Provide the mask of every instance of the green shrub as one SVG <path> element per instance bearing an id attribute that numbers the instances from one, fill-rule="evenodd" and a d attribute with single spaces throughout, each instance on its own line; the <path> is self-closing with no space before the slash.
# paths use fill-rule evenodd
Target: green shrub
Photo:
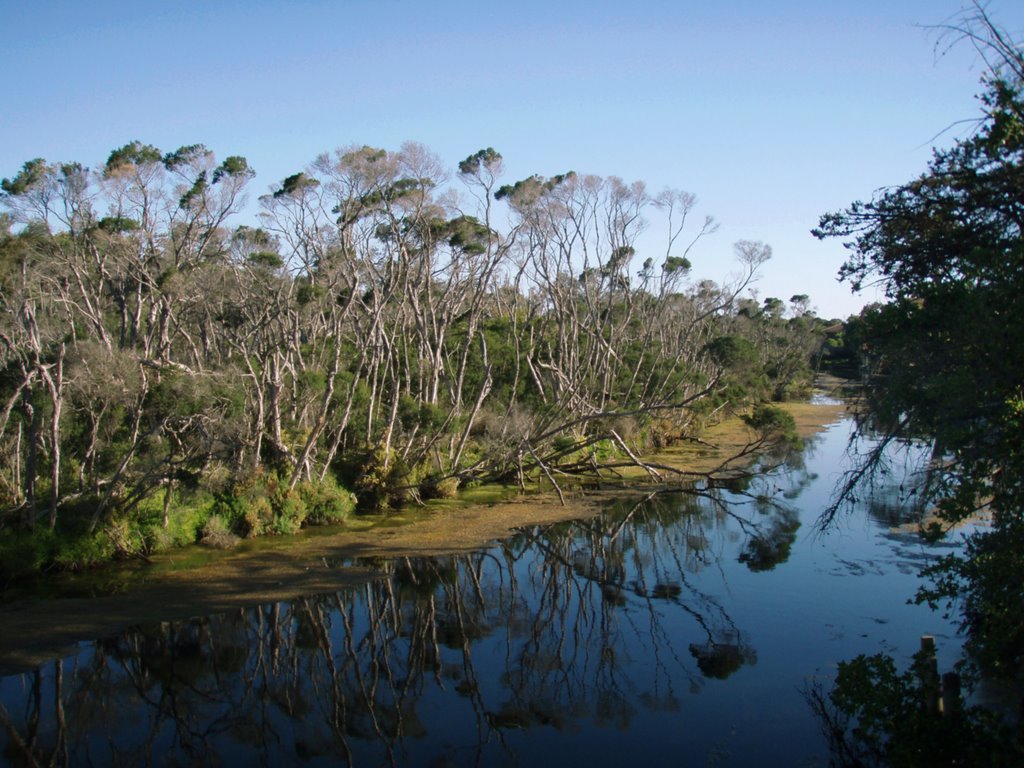
<path id="1" fill-rule="evenodd" d="M 321 525 L 337 523 L 342 521 L 349 517 L 355 508 L 355 499 L 353 494 L 337 484 L 329 474 L 322 482 L 304 482 L 297 485 L 295 490 L 298 492 L 306 507 L 306 523 L 314 525 Z"/>
<path id="2" fill-rule="evenodd" d="M 799 447 L 802 442 L 797 432 L 795 420 L 790 413 L 781 408 L 764 403 L 759 403 L 754 408 L 751 414 L 743 417 L 744 422 L 756 432 L 763 439 L 779 444 L 795 447 Z"/>
<path id="3" fill-rule="evenodd" d="M 360 511 L 377 512 L 401 506 L 410 500 L 410 488 L 415 488 L 424 474 L 423 467 L 409 468 L 395 456 L 393 451 L 387 453 L 382 446 L 378 446 L 366 453 L 360 464 L 353 484 Z"/>
<path id="4" fill-rule="evenodd" d="M 250 499 L 239 499 L 240 515 L 238 524 L 240 525 L 242 535 L 250 538 L 261 535 L 267 532 L 274 521 L 274 512 L 270 500 L 265 496 L 258 496 Z"/>
<path id="5" fill-rule="evenodd" d="M 577 439 L 571 435 L 555 435 L 552 443 L 553 450 L 559 453 L 570 451 L 577 445 Z"/>
<path id="6" fill-rule="evenodd" d="M 349 516 L 355 508 L 355 500 L 352 494 L 337 483 L 330 475 L 321 482 L 300 482 L 292 490 L 277 474 L 258 472 L 237 482 L 217 502 L 215 510 L 226 522 L 231 531 L 245 537 L 253 537 L 266 534 L 293 534 L 306 524 L 322 525 L 339 522 Z"/>
<path id="7" fill-rule="evenodd" d="M 51 565 L 56 546 L 55 535 L 48 528 L 43 527 L 32 530 L 19 530 L 6 529 L 0 532 L 0 580 L 5 583 L 23 578 L 41 572 Z"/>
<path id="8" fill-rule="evenodd" d="M 138 529 L 121 522 L 92 534 L 59 536 L 56 539 L 57 545 L 51 564 L 59 570 L 80 571 L 113 560 L 116 556 L 132 554 L 141 550 L 144 542 Z"/>
<path id="9" fill-rule="evenodd" d="M 182 493 L 175 491 L 172 495 L 166 528 L 163 521 L 164 496 L 160 493 L 139 503 L 135 513 L 145 544 L 148 553 L 165 551 L 195 543 L 200 539 L 204 525 L 214 513 L 216 499 L 206 491 L 189 491 Z"/>
<path id="10" fill-rule="evenodd" d="M 284 535 L 297 533 L 301 528 L 307 516 L 307 507 L 301 496 L 297 490 L 288 490 L 282 488 L 272 502 L 274 507 L 274 519 L 270 530 L 276 534 Z"/>
<path id="11" fill-rule="evenodd" d="M 425 500 L 432 499 L 447 499 L 454 498 L 457 494 L 460 482 L 458 478 L 454 477 L 447 477 L 442 479 L 432 478 L 428 478 L 421 482 L 419 486 L 419 491 L 421 499 Z"/>

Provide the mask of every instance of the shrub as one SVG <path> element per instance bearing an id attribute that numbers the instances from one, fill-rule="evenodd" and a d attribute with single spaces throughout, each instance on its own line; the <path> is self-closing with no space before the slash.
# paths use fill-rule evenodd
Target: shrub
<path id="1" fill-rule="evenodd" d="M 46 526 L 31 530 L 19 530 L 6 529 L 0 532 L 0 580 L 7 582 L 29 576 L 39 572 L 50 566 L 56 546 L 55 536 Z"/>
<path id="2" fill-rule="evenodd" d="M 459 486 L 459 479 L 455 477 L 447 477 L 442 479 L 432 478 L 426 479 L 420 483 L 419 490 L 420 496 L 423 500 L 436 499 L 447 499 L 454 498 L 457 494 Z"/>
<path id="3" fill-rule="evenodd" d="M 228 521 L 216 514 L 210 517 L 203 526 L 200 541 L 204 545 L 220 549 L 228 549 L 233 547 L 239 542 L 239 537 L 232 532 Z"/>
<path id="4" fill-rule="evenodd" d="M 313 525 L 321 525 L 337 523 L 347 519 L 355 508 L 355 499 L 352 493 L 337 484 L 333 477 L 327 476 L 322 482 L 304 482 L 297 485 L 296 489 L 304 503 L 306 508 L 306 522 Z"/>
<path id="5" fill-rule="evenodd" d="M 142 545 L 141 534 L 125 525 L 116 523 L 105 529 L 86 535 L 57 535 L 54 539 L 55 548 L 49 566 L 62 570 L 79 571 L 110 561 L 118 555 L 133 554 L 141 549 L 131 540 L 137 538 L 137 544 Z"/>
<path id="6" fill-rule="evenodd" d="M 265 496 L 258 496 L 251 499 L 239 499 L 238 502 L 241 514 L 239 520 L 239 524 L 243 535 L 250 538 L 261 535 L 266 532 L 273 523 L 274 513 L 269 499 Z"/>
<path id="7" fill-rule="evenodd" d="M 137 508 L 135 515 L 144 541 L 146 552 L 158 552 L 195 543 L 200 539 L 204 525 L 214 512 L 215 498 L 205 491 L 179 492 L 175 491 L 172 496 L 166 528 L 163 523 L 163 495 L 159 494 L 141 502 Z"/>
<path id="8" fill-rule="evenodd" d="M 762 439 L 791 447 L 799 447 L 802 442 L 797 432 L 795 420 L 791 414 L 783 409 L 764 403 L 760 403 L 754 407 L 751 414 L 743 417 L 744 422 L 756 432 Z"/>
<path id="9" fill-rule="evenodd" d="M 400 460 L 393 451 L 388 452 L 380 445 L 366 453 L 355 476 L 354 487 L 360 510 L 368 512 L 384 511 L 394 507 L 400 507 L 409 501 L 423 476 L 425 469 L 422 465 L 410 467 Z"/>
<path id="10" fill-rule="evenodd" d="M 248 538 L 266 534 L 294 534 L 305 524 L 321 525 L 340 522 L 349 516 L 355 508 L 355 499 L 352 493 L 338 484 L 334 478 L 329 476 L 324 481 L 300 482 L 291 490 L 276 474 L 259 472 L 236 482 L 229 493 L 222 495 L 216 506 L 216 512 L 225 519 L 230 530 Z"/>
<path id="11" fill-rule="evenodd" d="M 272 502 L 275 514 L 271 527 L 271 531 L 276 534 L 285 535 L 297 533 L 301 528 L 307 516 L 307 507 L 301 496 L 297 490 L 289 490 L 282 487 Z"/>

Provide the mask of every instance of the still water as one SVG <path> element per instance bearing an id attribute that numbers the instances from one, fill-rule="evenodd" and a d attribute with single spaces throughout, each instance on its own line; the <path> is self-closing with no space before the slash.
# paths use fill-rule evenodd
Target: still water
<path id="1" fill-rule="evenodd" d="M 961 646 L 950 624 L 926 608 L 906 604 L 918 585 L 919 566 L 946 549 L 925 547 L 914 536 L 894 534 L 884 494 L 866 502 L 824 536 L 813 525 L 833 493 L 852 426 L 845 420 L 830 427 L 780 468 L 746 486 L 618 500 L 596 519 L 528 529 L 479 553 L 436 559 L 409 559 L 377 564 L 390 575 L 360 588 L 183 621 L 141 626 L 123 635 L 81 645 L 78 653 L 32 672 L 0 679 L 0 761 L 92 765 L 636 765 L 828 765 L 827 746 L 803 693 L 811 681 L 831 682 L 838 661 L 883 650 L 906 663 L 924 634 L 936 635 L 942 669 L 957 660 Z"/>

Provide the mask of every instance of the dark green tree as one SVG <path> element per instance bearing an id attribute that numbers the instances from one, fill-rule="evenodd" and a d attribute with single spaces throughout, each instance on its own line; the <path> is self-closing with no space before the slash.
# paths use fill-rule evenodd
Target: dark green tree
<path id="1" fill-rule="evenodd" d="M 850 254 L 840 273 L 856 289 L 869 284 L 882 286 L 889 301 L 862 314 L 857 330 L 871 375 L 867 390 L 873 426 L 881 426 L 887 438 L 926 438 L 933 442 L 933 460 L 921 495 L 948 523 L 960 522 L 983 510 L 992 514 L 991 530 L 975 535 L 962 558 L 949 558 L 929 571 L 933 585 L 917 597 L 927 602 L 960 601 L 969 646 L 986 669 L 1021 680 L 1024 669 L 1021 653 L 1024 640 L 1024 552 L 1019 545 L 1024 518 L 1024 378 L 1024 119 L 1024 55 L 1020 45 L 1010 40 L 978 6 L 957 32 L 979 48 L 989 66 L 980 100 L 983 114 L 972 135 L 935 154 L 927 171 L 918 178 L 822 218 L 815 236 L 844 238 Z M 870 478 L 878 450 L 850 478 L 843 491 L 853 493 L 858 483 Z"/>

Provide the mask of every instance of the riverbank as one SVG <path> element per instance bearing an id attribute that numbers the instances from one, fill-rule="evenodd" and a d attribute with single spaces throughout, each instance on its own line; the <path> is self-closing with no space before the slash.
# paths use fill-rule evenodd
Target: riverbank
<path id="1" fill-rule="evenodd" d="M 364 583 L 378 574 L 371 563 L 398 557 L 439 555 L 476 549 L 517 529 L 596 515 L 607 496 L 600 494 L 569 495 L 564 506 L 554 494 L 519 495 L 488 504 L 437 502 L 395 515 L 361 518 L 357 527 L 314 528 L 294 536 L 254 538 L 227 552 L 194 547 L 156 556 L 152 563 L 107 570 L 103 581 L 93 575 L 61 577 L 55 581 L 63 597 L 22 595 L 0 606 L 0 618 L 5 630 L 0 636 L 0 675 L 30 669 L 51 658 L 65 654 L 79 642 L 110 636 L 132 625 L 229 611 L 248 605 L 275 602 L 300 595 L 332 592 Z M 711 471 L 749 442 L 752 435 L 740 419 L 729 419 L 705 431 L 700 442 L 674 448 L 651 460 L 698 472 Z M 840 419 L 846 409 L 841 403 L 790 403 L 783 406 L 793 417 L 799 435 L 809 437 Z"/>

